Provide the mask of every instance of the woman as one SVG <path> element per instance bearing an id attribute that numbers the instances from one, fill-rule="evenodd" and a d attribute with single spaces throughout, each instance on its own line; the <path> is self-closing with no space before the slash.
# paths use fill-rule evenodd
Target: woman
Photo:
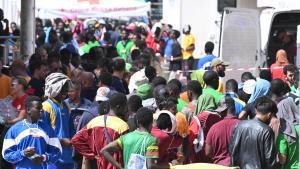
<path id="1" fill-rule="evenodd" d="M 283 67 L 289 64 L 289 62 L 287 58 L 287 54 L 285 50 L 281 49 L 277 51 L 276 56 L 276 61 L 275 63 L 271 65 L 270 69 L 272 74 L 273 79 L 275 79 L 279 78 L 285 81 L 286 81 L 286 78 L 283 72 Z"/>

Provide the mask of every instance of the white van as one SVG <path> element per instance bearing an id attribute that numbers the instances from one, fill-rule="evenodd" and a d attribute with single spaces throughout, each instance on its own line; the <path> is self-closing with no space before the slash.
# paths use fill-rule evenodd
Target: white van
<path id="1" fill-rule="evenodd" d="M 297 32 L 297 26 L 300 25 L 300 1 L 291 0 L 279 1 L 281 0 L 273 1 L 262 0 L 257 2 L 258 10 L 254 9 L 232 8 L 225 8 L 222 16 L 222 20 L 220 38 L 219 55 L 222 59 L 231 63 L 230 68 L 226 74 L 226 79 L 232 78 L 239 80 L 243 72 L 248 71 L 253 73 L 258 76 L 259 70 L 258 68 L 268 68 L 271 64 L 275 62 L 276 55 L 276 51 L 281 48 L 286 50 L 288 54 L 290 62 L 299 65 L 299 57 L 297 57 L 297 51 L 300 52 L 298 45 L 298 51 L 296 42 Z M 281 34 L 288 34 L 288 39 L 283 39 L 287 43 L 283 45 Z"/>

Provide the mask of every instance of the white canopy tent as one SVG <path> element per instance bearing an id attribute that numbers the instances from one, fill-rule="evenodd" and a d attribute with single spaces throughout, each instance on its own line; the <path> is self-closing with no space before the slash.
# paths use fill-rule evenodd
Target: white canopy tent
<path id="1" fill-rule="evenodd" d="M 49 18 L 47 19 L 62 17 L 64 16 L 69 17 L 73 17 L 75 16 L 79 18 L 94 18 L 105 17 L 109 18 L 128 17 L 147 16 L 147 12 L 149 12 L 151 8 L 150 6 L 150 2 L 146 2 L 142 0 L 36 0 L 36 16 L 44 19 Z"/>

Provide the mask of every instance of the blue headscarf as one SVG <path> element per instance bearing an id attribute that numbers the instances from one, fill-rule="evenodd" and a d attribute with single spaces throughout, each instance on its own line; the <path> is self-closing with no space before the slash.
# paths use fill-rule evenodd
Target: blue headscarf
<path id="1" fill-rule="evenodd" d="M 251 103 L 255 101 L 258 97 L 265 96 L 268 94 L 270 86 L 270 82 L 266 80 L 262 79 L 258 79 L 256 83 L 254 91 L 251 96 L 249 100 L 248 99 L 248 103 Z"/>

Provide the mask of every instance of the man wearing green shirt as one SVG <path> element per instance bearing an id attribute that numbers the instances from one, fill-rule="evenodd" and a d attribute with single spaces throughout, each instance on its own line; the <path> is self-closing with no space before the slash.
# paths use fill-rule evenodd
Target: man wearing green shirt
<path id="1" fill-rule="evenodd" d="M 138 154 L 144 156 L 146 160 L 146 164 L 147 168 L 156 169 L 168 169 L 170 164 L 157 164 L 156 162 L 159 157 L 158 154 L 159 150 L 158 149 L 157 139 L 150 134 L 152 128 L 153 120 L 153 113 L 150 109 L 142 107 L 138 110 L 136 114 L 137 124 L 138 122 L 138 128 L 134 131 L 127 134 L 121 137 L 115 141 L 111 143 L 102 149 L 101 152 L 106 159 L 115 166 L 119 169 L 123 168 L 119 161 L 114 160 L 110 153 L 113 152 L 122 151 L 123 153 L 124 168 L 127 169 L 129 164 L 131 156 Z"/>
<path id="2" fill-rule="evenodd" d="M 213 71 L 206 71 L 203 76 L 203 80 L 204 80 L 206 86 L 203 90 L 202 94 L 198 99 L 196 110 L 196 114 L 200 113 L 203 109 L 203 106 L 206 107 L 208 106 L 208 103 L 210 103 L 212 108 L 219 104 L 220 100 L 225 96 L 217 90 L 219 85 L 219 77 L 217 73 Z M 211 100 L 209 101 L 211 102 L 206 102 L 208 101 L 206 100 L 212 96 L 215 99 Z"/>
<path id="3" fill-rule="evenodd" d="M 299 141 L 300 125 L 293 125 L 294 129 L 292 130 L 295 130 L 297 135 L 297 139 L 293 142 L 289 142 L 287 138 L 287 136 L 282 133 L 279 134 L 277 141 L 277 147 L 279 154 L 278 156 L 279 158 L 280 163 L 283 165 L 283 169 L 299 169 L 300 165 L 299 164 Z"/>
<path id="4" fill-rule="evenodd" d="M 129 32 L 127 30 L 123 30 L 121 34 L 121 36 L 122 40 L 118 42 L 116 47 L 118 55 L 125 60 L 127 60 L 127 58 L 130 54 L 131 50 L 134 45 L 134 43 L 132 41 L 128 39 L 129 35 Z"/>

